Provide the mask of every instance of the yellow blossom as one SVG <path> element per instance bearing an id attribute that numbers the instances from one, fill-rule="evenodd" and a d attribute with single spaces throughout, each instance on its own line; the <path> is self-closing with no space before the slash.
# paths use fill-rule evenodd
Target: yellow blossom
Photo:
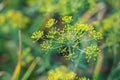
<path id="1" fill-rule="evenodd" d="M 90 31 L 90 36 L 94 38 L 96 40 L 102 39 L 103 37 L 101 32 L 98 32 L 94 30 Z"/>
<path id="2" fill-rule="evenodd" d="M 31 37 L 33 39 L 38 39 L 42 37 L 43 35 L 43 31 L 37 31 L 33 33 Z"/>
<path id="3" fill-rule="evenodd" d="M 58 22 L 56 20 L 52 18 L 53 19 L 49 19 L 45 26 L 46 28 L 50 28 L 52 26 L 56 23 Z"/>
<path id="4" fill-rule="evenodd" d="M 50 50 L 52 47 L 52 41 L 43 41 L 43 43 L 39 45 L 41 46 L 43 50 L 45 49 L 46 50 Z"/>
<path id="5" fill-rule="evenodd" d="M 61 66 L 59 67 L 54 70 L 50 70 L 48 73 L 48 80 L 74 80 L 74 79 L 76 75 L 77 74 L 68 69 L 67 68 L 66 66 Z"/>
<path id="6" fill-rule="evenodd" d="M 62 16 L 62 21 L 68 23 L 72 21 L 72 16 L 64 16 L 63 18 Z"/>
<path id="7" fill-rule="evenodd" d="M 101 50 L 95 45 L 91 45 L 84 49 L 85 52 L 87 57 L 86 58 L 88 59 L 88 63 L 89 61 L 92 57 L 95 61 L 96 59 L 96 57 L 99 56 L 100 52 L 101 54 Z"/>
<path id="8" fill-rule="evenodd" d="M 72 25 L 73 24 L 68 23 L 70 21 L 72 21 L 72 17 L 70 16 L 64 16 L 62 19 L 62 21 L 66 22 L 67 20 L 67 23 L 68 24 L 63 24 L 64 27 L 60 30 L 61 29 L 57 29 L 54 25 L 51 29 L 49 29 L 48 33 L 44 35 L 41 39 L 45 40 L 41 43 L 40 44 L 41 48 L 45 50 L 53 50 L 55 49 L 61 53 L 62 53 L 67 60 L 76 60 L 74 59 L 78 57 L 78 55 L 76 53 L 78 52 L 74 50 L 77 50 L 81 52 L 79 53 L 84 52 L 84 48 L 79 45 L 83 44 L 83 45 L 85 44 L 81 42 L 90 43 L 88 44 L 92 45 L 94 41 L 95 42 L 100 39 L 102 39 L 102 35 L 101 33 L 96 31 L 93 26 L 92 26 L 88 24 L 77 23 Z M 88 62 L 91 58 L 95 58 L 93 59 L 96 60 L 96 57 L 99 56 L 99 51 L 97 47 L 96 46 L 92 46 L 88 47 L 87 46 L 86 44 L 85 46 L 86 47 L 85 52 L 88 59 Z M 51 23 L 51 21 L 48 21 L 48 23 Z M 54 22 L 52 18 L 51 20 Z M 64 53 L 68 53 L 66 54 L 64 55 Z M 39 37 L 38 35 L 37 39 Z"/>

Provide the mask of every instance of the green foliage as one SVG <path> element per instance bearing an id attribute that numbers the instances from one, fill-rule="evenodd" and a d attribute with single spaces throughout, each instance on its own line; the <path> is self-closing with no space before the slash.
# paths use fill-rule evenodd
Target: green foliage
<path id="1" fill-rule="evenodd" d="M 119 28 L 120 22 L 120 10 L 119 12 L 120 6 L 120 0 L 62 0 L 18 0 L 12 1 L 14 0 L 0 0 L 0 80 L 7 80 L 11 79 L 18 61 L 18 33 L 18 25 L 21 25 L 22 37 L 22 45 L 23 51 L 21 63 L 21 68 L 19 78 L 18 80 L 47 80 L 54 80 L 49 77 L 58 77 L 63 79 L 63 77 L 70 78 L 73 76 L 76 80 L 87 80 L 91 79 L 98 80 L 115 80 L 113 79 L 119 80 L 119 63 L 120 57 L 119 59 L 120 53 L 119 55 L 120 49 L 119 51 L 120 45 L 120 26 Z M 63 64 L 64 70 L 60 69 Z M 53 73 L 48 73 L 51 72 Z"/>
<path id="2" fill-rule="evenodd" d="M 37 1 L 32 0 L 28 0 L 27 3 L 28 5 L 37 10 L 41 12 L 48 13 L 58 13 L 62 15 L 65 15 L 77 12 L 78 9 L 83 8 L 84 8 L 84 4 L 82 4 L 86 1 L 84 0 L 73 0 L 75 1 L 71 0 L 64 0 L 66 1 L 58 0 L 46 0 L 48 1 L 40 0 L 35 0 Z"/>
<path id="3" fill-rule="evenodd" d="M 119 75 L 120 77 L 120 72 L 119 74 L 120 70 L 120 64 L 118 64 L 116 68 L 113 69 L 109 77 L 108 76 L 108 80 L 113 80 L 114 79 L 119 80 L 120 79 Z"/>

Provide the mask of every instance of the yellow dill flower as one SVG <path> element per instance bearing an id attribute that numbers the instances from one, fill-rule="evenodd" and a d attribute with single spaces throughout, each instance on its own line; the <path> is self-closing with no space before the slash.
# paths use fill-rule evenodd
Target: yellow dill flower
<path id="1" fill-rule="evenodd" d="M 94 30 L 90 31 L 90 36 L 94 38 L 96 40 L 102 39 L 103 37 L 101 32 L 98 32 Z"/>
<path id="2" fill-rule="evenodd" d="M 74 80 L 74 79 L 76 75 L 76 74 L 68 69 L 67 68 L 66 66 L 61 66 L 59 67 L 54 70 L 50 70 L 48 73 L 48 80 Z"/>
<path id="3" fill-rule="evenodd" d="M 68 23 L 72 21 L 72 19 L 73 21 L 72 16 L 64 16 L 63 18 L 62 16 L 62 21 Z"/>
<path id="4" fill-rule="evenodd" d="M 52 41 L 43 41 L 43 43 L 39 45 L 41 46 L 43 50 L 50 50 L 52 47 Z"/>
<path id="5" fill-rule="evenodd" d="M 57 37 L 57 36 L 59 33 L 59 29 L 58 29 L 55 27 L 51 28 L 51 30 L 47 33 L 49 34 L 45 36 L 48 38 L 52 38 L 52 39 Z"/>
<path id="6" fill-rule="evenodd" d="M 59 52 L 62 53 L 64 53 L 68 51 L 66 47 L 64 48 L 59 48 Z"/>
<path id="7" fill-rule="evenodd" d="M 56 20 L 52 18 L 53 19 L 49 19 L 45 26 L 47 28 L 49 28 L 58 22 Z"/>
<path id="8" fill-rule="evenodd" d="M 33 33 L 31 37 L 33 39 L 38 39 L 42 37 L 43 35 L 43 31 L 37 31 Z"/>
<path id="9" fill-rule="evenodd" d="M 70 72 L 65 75 L 65 80 L 67 80 L 74 79 L 76 75 L 76 73 L 72 72 Z"/>
<path id="10" fill-rule="evenodd" d="M 40 44 L 41 48 L 43 48 L 45 50 L 54 50 L 54 49 L 59 51 L 59 52 L 64 54 L 64 53 L 68 53 L 67 55 L 65 54 L 64 56 L 66 59 L 71 60 L 75 60 L 75 58 L 79 57 L 77 56 L 79 55 L 75 54 L 79 52 L 75 51 L 76 50 L 80 51 L 80 53 L 84 51 L 84 48 L 79 45 L 82 44 L 84 45 L 84 43 L 84 42 L 86 43 L 90 43 L 90 45 L 92 45 L 94 40 L 96 42 L 98 40 L 102 38 L 102 34 L 99 32 L 95 31 L 94 27 L 88 24 L 85 24 L 77 23 L 74 25 L 73 25 L 69 23 L 65 24 L 63 24 L 64 28 L 60 30 L 55 28 L 56 27 L 52 27 L 45 36 L 46 37 L 41 38 L 44 40 L 43 43 Z M 88 47 L 87 47 L 87 45 L 85 45 L 86 47 L 85 52 L 87 56 L 89 62 L 89 59 L 94 58 L 95 61 L 96 59 L 96 57 L 100 55 L 98 55 L 99 50 L 95 47 L 92 46 Z M 61 19 L 65 22 L 66 20 L 67 22 L 72 20 L 72 17 L 70 16 L 65 16 Z M 49 20 L 48 23 L 51 23 L 51 21 L 55 22 L 54 21 L 52 18 L 50 22 Z M 94 53 L 98 52 L 97 53 L 97 54 Z M 95 50 L 92 50 L 93 49 Z"/>
<path id="11" fill-rule="evenodd" d="M 101 51 L 96 45 L 92 45 L 90 46 L 89 46 L 86 48 L 84 50 L 86 54 L 86 58 L 88 59 L 88 63 L 89 61 L 92 57 L 95 61 L 97 56 L 98 57 L 101 52 Z"/>
<path id="12" fill-rule="evenodd" d="M 88 24 L 76 23 L 74 29 L 75 30 L 89 31 L 94 30 L 94 27 Z"/>

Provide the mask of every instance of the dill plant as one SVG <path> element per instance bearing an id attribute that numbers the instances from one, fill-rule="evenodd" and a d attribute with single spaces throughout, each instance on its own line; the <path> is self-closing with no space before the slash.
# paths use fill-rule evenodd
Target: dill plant
<path id="1" fill-rule="evenodd" d="M 41 42 L 40 43 L 40 47 L 43 52 L 47 54 L 46 55 L 51 53 L 53 51 L 57 51 L 58 53 L 62 53 L 66 60 L 70 60 L 74 65 L 73 71 L 76 71 L 76 69 L 78 66 L 81 58 L 83 57 L 87 59 L 87 61 L 88 63 L 91 59 L 96 60 L 97 60 L 97 57 L 100 56 L 101 52 L 97 45 L 98 41 L 103 38 L 101 33 L 96 31 L 93 26 L 89 25 L 90 24 L 85 24 L 79 23 L 77 22 L 73 24 L 72 22 L 73 20 L 72 16 L 64 16 L 60 19 L 62 20 L 62 24 L 63 28 L 61 29 L 56 27 L 55 25 L 58 21 L 52 18 L 53 19 L 48 20 L 47 24 L 46 22 L 47 27 L 45 25 L 45 27 L 50 29 L 49 30 L 46 34 L 45 32 L 41 30 L 39 31 L 35 31 L 31 37 L 34 41 L 38 41 L 40 39 L 43 41 Z M 82 79 L 79 80 L 84 80 L 84 78 Z M 88 80 L 86 78 L 85 80 Z"/>
<path id="2" fill-rule="evenodd" d="M 57 50 L 59 52 L 64 54 L 64 57 L 69 60 L 73 60 L 72 61 L 77 58 L 78 58 L 79 55 L 85 53 L 87 57 L 89 63 L 89 59 L 94 58 L 94 61 L 100 53 L 100 50 L 97 45 L 97 41 L 101 39 L 102 39 L 102 34 L 99 32 L 95 31 L 94 27 L 88 24 L 77 23 L 73 24 L 72 23 L 72 16 L 66 16 L 62 17 L 62 23 L 64 27 L 61 29 L 57 28 L 51 25 L 55 25 L 52 23 L 56 23 L 56 20 L 50 19 L 54 21 L 50 23 L 49 24 L 49 20 L 46 25 L 50 27 L 51 27 L 47 34 L 43 34 L 45 33 L 42 31 L 38 31 L 34 32 L 32 36 L 30 37 L 33 38 L 35 40 L 41 39 L 43 40 L 41 44 L 40 42 L 40 46 L 42 50 L 47 51 Z M 67 55 L 63 53 L 68 53 Z M 76 52 L 77 51 L 79 52 Z"/>
<path id="3" fill-rule="evenodd" d="M 35 40 L 41 39 L 43 40 L 40 44 L 41 49 L 45 51 L 47 51 L 56 50 L 56 48 L 59 52 L 64 54 L 65 58 L 69 60 L 73 60 L 77 58 L 79 54 L 85 53 L 87 57 L 88 61 L 90 60 L 88 59 L 94 58 L 95 61 L 96 57 L 100 54 L 100 49 L 98 47 L 96 42 L 100 39 L 102 39 L 102 34 L 99 32 L 95 31 L 94 27 L 90 25 L 86 24 L 78 23 L 76 23 L 72 25 L 71 23 L 73 19 L 72 20 L 72 16 L 65 16 L 63 17 L 62 18 L 62 23 L 64 27 L 61 29 L 57 28 L 53 26 L 52 25 L 58 21 L 51 19 L 47 22 L 47 24 L 46 25 L 50 27 L 51 27 L 47 34 L 42 34 L 45 32 L 41 31 L 38 31 L 34 32 L 32 36 L 30 37 L 33 38 Z M 67 55 L 63 53 L 68 52 L 68 54 Z M 79 53 L 76 53 L 76 51 L 79 51 Z"/>

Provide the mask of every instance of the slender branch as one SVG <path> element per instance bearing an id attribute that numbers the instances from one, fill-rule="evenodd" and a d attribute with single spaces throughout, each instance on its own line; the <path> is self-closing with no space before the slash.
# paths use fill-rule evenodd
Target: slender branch
<path id="1" fill-rule="evenodd" d="M 21 28 L 19 24 L 18 29 L 18 34 L 19 46 L 19 54 L 22 54 L 22 43 L 21 32 Z"/>
<path id="2" fill-rule="evenodd" d="M 30 66 L 24 75 L 21 80 L 27 80 L 34 69 L 37 64 L 40 60 L 40 57 L 36 57 L 35 59 Z"/>
<path id="3" fill-rule="evenodd" d="M 98 60 L 95 67 L 93 75 L 93 80 L 97 80 L 99 77 L 102 66 L 104 57 L 103 55 L 99 55 Z"/>
<path id="4" fill-rule="evenodd" d="M 18 80 L 21 69 L 22 57 L 22 42 L 21 33 L 20 24 L 18 27 L 18 34 L 19 46 L 18 57 L 18 61 L 15 69 L 12 77 L 11 80 Z"/>

